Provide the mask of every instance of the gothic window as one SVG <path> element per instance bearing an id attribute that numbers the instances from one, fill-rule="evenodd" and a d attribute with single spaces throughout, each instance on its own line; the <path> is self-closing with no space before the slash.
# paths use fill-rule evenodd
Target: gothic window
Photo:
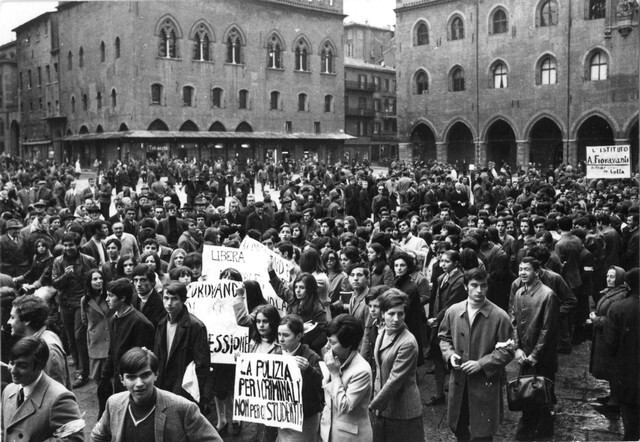
<path id="1" fill-rule="evenodd" d="M 589 68 L 590 72 L 589 79 L 592 81 L 606 80 L 608 77 L 608 60 L 606 54 L 602 51 L 598 49 L 591 57 L 589 63 Z"/>
<path id="2" fill-rule="evenodd" d="M 280 94 L 278 91 L 272 91 L 270 95 L 270 109 L 273 110 L 278 110 L 279 108 Z"/>
<path id="3" fill-rule="evenodd" d="M 321 59 L 321 73 L 335 73 L 334 66 L 334 51 L 330 43 L 326 42 L 322 50 Z"/>
<path id="4" fill-rule="evenodd" d="M 239 95 L 238 108 L 241 109 L 248 109 L 249 103 L 249 92 L 244 89 L 239 91 Z"/>
<path id="5" fill-rule="evenodd" d="M 158 56 L 164 58 L 178 58 L 177 43 L 177 30 L 172 20 L 167 18 L 162 24 L 159 35 L 159 49 Z"/>
<path id="6" fill-rule="evenodd" d="M 556 61 L 550 56 L 546 56 L 542 61 L 540 65 L 540 84 L 545 85 L 549 85 L 556 84 L 557 80 L 557 72 Z"/>
<path id="7" fill-rule="evenodd" d="M 461 67 L 457 67 L 452 71 L 451 78 L 452 91 L 465 91 L 465 78 L 463 69 Z"/>
<path id="8" fill-rule="evenodd" d="M 302 93 L 298 95 L 298 111 L 303 112 L 307 111 L 308 109 L 308 98 L 307 94 L 303 93 Z"/>
<path id="9" fill-rule="evenodd" d="M 115 90 L 116 89 L 112 89 L 111 94 L 111 107 L 114 108 L 116 107 L 117 103 L 117 94 Z"/>
<path id="10" fill-rule="evenodd" d="M 274 34 L 270 39 L 267 46 L 268 64 L 268 68 L 277 69 L 283 69 L 282 58 L 282 44 L 279 38 Z"/>
<path id="11" fill-rule="evenodd" d="M 193 106 L 193 104 L 194 88 L 190 86 L 187 86 L 183 87 L 183 105 L 189 107 Z"/>
<path id="12" fill-rule="evenodd" d="M 492 27 L 492 33 L 497 34 L 506 33 L 508 29 L 508 18 L 506 12 L 502 9 L 497 9 L 493 14 L 491 23 Z"/>
<path id="13" fill-rule="evenodd" d="M 429 89 L 429 85 L 427 73 L 423 71 L 420 71 L 416 76 L 415 84 L 416 86 L 416 94 L 421 95 L 419 94 L 427 93 Z"/>
<path id="14" fill-rule="evenodd" d="M 207 29 L 205 25 L 201 24 L 198 28 L 194 35 L 193 46 L 194 44 L 194 50 L 193 59 L 200 61 L 211 61 L 210 52 L 211 42 L 211 38 Z"/>
<path id="15" fill-rule="evenodd" d="M 588 13 L 587 18 L 590 20 L 605 18 L 606 14 L 606 0 L 585 0 L 588 4 Z"/>
<path id="16" fill-rule="evenodd" d="M 296 45 L 295 54 L 295 70 L 300 71 L 308 71 L 308 58 L 309 52 L 307 44 L 305 40 L 301 38 Z"/>
<path id="17" fill-rule="evenodd" d="M 212 91 L 212 106 L 215 108 L 222 108 L 223 90 L 220 88 L 214 88 Z"/>
<path id="18" fill-rule="evenodd" d="M 425 22 L 420 22 L 416 28 L 416 34 L 415 45 L 417 46 L 428 45 L 429 43 L 429 31 L 427 26 Z"/>
<path id="19" fill-rule="evenodd" d="M 558 8 L 556 2 L 553 0 L 548 0 L 543 3 L 540 9 L 540 23 L 539 21 L 541 27 L 553 26 L 557 25 L 558 21 Z"/>
<path id="20" fill-rule="evenodd" d="M 242 64 L 242 54 L 241 50 L 243 43 L 240 33 L 238 29 L 234 27 L 229 32 L 227 36 L 226 42 L 227 48 L 227 63 L 236 64 Z"/>
<path id="21" fill-rule="evenodd" d="M 459 17 L 454 18 L 454 19 L 451 24 L 451 40 L 460 40 L 464 39 L 464 24 L 461 18 Z"/>
<path id="22" fill-rule="evenodd" d="M 507 86 L 508 71 L 504 63 L 498 62 L 493 68 L 492 72 L 493 80 L 493 87 L 497 89 L 506 88 Z"/>

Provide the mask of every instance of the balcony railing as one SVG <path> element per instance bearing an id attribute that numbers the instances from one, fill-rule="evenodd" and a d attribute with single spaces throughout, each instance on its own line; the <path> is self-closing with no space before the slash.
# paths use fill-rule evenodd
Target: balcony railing
<path id="1" fill-rule="evenodd" d="M 382 111 L 383 118 L 396 117 L 396 110 L 386 110 Z"/>
<path id="2" fill-rule="evenodd" d="M 394 132 L 382 131 L 384 132 L 374 133 L 371 136 L 372 141 L 395 141 L 397 138 L 397 134 L 398 133 Z"/>
<path id="3" fill-rule="evenodd" d="M 357 81 L 345 81 L 345 89 L 348 90 L 354 90 L 371 91 L 371 92 L 376 90 L 376 85 L 372 83 L 361 83 Z"/>
<path id="4" fill-rule="evenodd" d="M 345 107 L 345 115 L 348 116 L 354 116 L 373 117 L 375 116 L 375 112 L 374 110 L 369 108 L 349 107 Z"/>

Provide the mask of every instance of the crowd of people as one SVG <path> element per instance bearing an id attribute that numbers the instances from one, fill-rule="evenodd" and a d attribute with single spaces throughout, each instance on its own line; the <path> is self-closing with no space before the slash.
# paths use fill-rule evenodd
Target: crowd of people
<path id="1" fill-rule="evenodd" d="M 567 165 L 541 170 L 534 168 L 514 174 L 492 163 L 475 171 L 436 162 L 393 163 L 383 175 L 362 164 L 325 165 L 317 162 L 249 164 L 241 171 L 234 162 L 198 165 L 186 162 L 115 162 L 104 168 L 97 160 L 87 186 L 78 186 L 78 172 L 72 165 L 40 164 L 4 158 L 0 167 L 0 298 L 2 309 L 3 431 L 8 440 L 24 437 L 39 440 L 63 434 L 81 441 L 84 429 L 73 390 L 94 381 L 100 417 L 92 432 L 93 440 L 153 440 L 216 440 L 227 434 L 239 434 L 243 426 L 232 418 L 235 367 L 231 364 L 212 364 L 206 325 L 186 307 L 188 284 L 203 280 L 203 245 L 238 247 L 247 235 L 288 260 L 293 268 L 290 281 L 280 279 L 269 265 L 270 284 L 286 306 L 282 312 L 266 301 L 259 284 L 230 267 L 219 277 L 243 282 L 234 307 L 238 324 L 248 328 L 253 353 L 293 355 L 302 375 L 303 431 L 258 424 L 255 438 L 262 441 L 425 440 L 421 394 L 417 379 L 418 366 L 433 374 L 434 395 L 425 402 L 427 407 L 447 406 L 449 427 L 458 440 L 491 440 L 499 428 L 504 400 L 505 366 L 515 359 L 523 376 L 532 372 L 553 381 L 558 369 L 558 353 L 570 353 L 575 345 L 591 340 L 591 374 L 609 382 L 610 395 L 597 399 L 607 411 L 621 413 L 625 440 L 639 439 L 639 296 L 638 176 L 624 180 L 588 180 Z M 553 437 L 554 430 L 553 404 L 523 411 L 514 439 L 530 441 Z M 215 407 L 215 428 L 205 417 Z M 39 411 L 31 416 L 25 406 Z M 190 373 L 191 387 L 183 381 Z"/>

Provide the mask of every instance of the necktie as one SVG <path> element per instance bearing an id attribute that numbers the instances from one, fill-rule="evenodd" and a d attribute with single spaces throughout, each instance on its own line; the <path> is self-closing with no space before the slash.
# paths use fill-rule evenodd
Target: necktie
<path id="1" fill-rule="evenodd" d="M 24 388 L 20 388 L 20 389 L 17 396 L 17 403 L 18 409 L 24 402 Z"/>
<path id="2" fill-rule="evenodd" d="M 448 282 L 449 278 L 449 273 L 445 273 L 444 278 L 443 276 L 442 282 L 440 287 L 442 288 Z"/>

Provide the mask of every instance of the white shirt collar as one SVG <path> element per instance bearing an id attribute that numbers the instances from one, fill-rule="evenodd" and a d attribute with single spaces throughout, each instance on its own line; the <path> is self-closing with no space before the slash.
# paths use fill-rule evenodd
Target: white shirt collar
<path id="1" fill-rule="evenodd" d="M 44 371 L 42 370 L 40 374 L 36 380 L 30 384 L 26 386 L 22 386 L 24 390 L 24 395 L 25 401 L 30 396 L 38 382 L 39 382 L 43 375 Z"/>

